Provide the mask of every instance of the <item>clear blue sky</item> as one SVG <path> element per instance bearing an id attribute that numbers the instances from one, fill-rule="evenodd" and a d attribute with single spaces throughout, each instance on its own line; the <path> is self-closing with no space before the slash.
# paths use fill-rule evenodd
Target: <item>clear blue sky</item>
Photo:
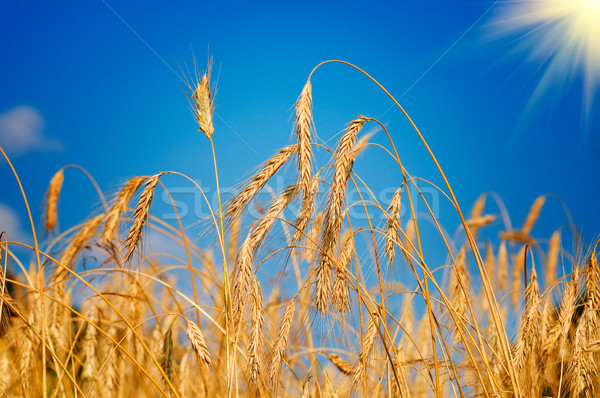
<path id="1" fill-rule="evenodd" d="M 361 2 L 208 2 L 174 1 L 118 2 L 93 1 L 35 2 L 3 2 L 0 14 L 0 117 L 23 119 L 31 140 L 20 142 L 5 131 L 0 144 L 6 146 L 21 177 L 37 218 L 49 178 L 63 165 L 74 162 L 88 169 L 107 192 L 129 177 L 176 169 L 214 188 L 210 148 L 191 117 L 177 66 L 192 63 L 192 50 L 202 67 L 209 52 L 213 55 L 218 86 L 215 142 L 223 186 L 239 183 L 251 169 L 291 140 L 294 103 L 312 67 L 326 59 L 344 59 L 367 70 L 397 97 L 421 129 L 451 181 L 461 203 L 467 208 L 481 192 L 494 190 L 503 198 L 515 224 L 521 224 L 534 197 L 551 192 L 564 200 L 588 241 L 599 233 L 600 159 L 591 149 L 600 147 L 600 103 L 597 98 L 588 117 L 582 113 L 582 78 L 575 73 L 567 83 L 552 85 L 534 102 L 529 102 L 544 69 L 517 46 L 519 37 L 493 38 L 489 20 L 497 10 L 489 1 L 401 1 L 372 4 Z M 355 113 L 380 118 L 392 132 L 405 166 L 415 175 L 439 182 L 431 162 L 398 109 L 389 110 L 390 100 L 358 73 L 340 65 L 328 65 L 312 78 L 317 134 L 326 141 L 340 131 Z M 62 230 L 86 217 L 97 204 L 92 187 L 74 170 L 67 172 L 60 210 Z M 360 172 L 379 186 L 398 186 L 401 175 L 374 150 L 357 162 Z M 9 213 L 24 216 L 23 202 L 5 163 L 0 165 L 0 203 L 5 219 Z M 539 223 L 539 235 L 549 237 L 551 229 L 566 224 L 557 201 L 550 201 Z M 457 219 L 441 216 L 452 231 Z M 185 184 L 171 179 L 166 184 Z M 27 232 L 24 219 L 20 230 Z M 374 141 L 385 143 L 383 135 Z"/>

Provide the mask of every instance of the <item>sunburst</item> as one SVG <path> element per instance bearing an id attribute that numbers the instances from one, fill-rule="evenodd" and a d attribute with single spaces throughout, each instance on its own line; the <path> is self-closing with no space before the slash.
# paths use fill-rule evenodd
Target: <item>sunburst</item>
<path id="1" fill-rule="evenodd" d="M 588 113 L 594 96 L 600 85 L 600 0 L 522 0 L 503 3 L 492 24 L 499 33 L 507 35 L 519 35 L 519 45 L 527 48 L 530 54 L 530 60 L 538 62 L 544 71 L 535 93 L 534 98 L 554 83 L 566 83 L 576 76 L 581 76 L 583 81 L 583 100 Z"/>

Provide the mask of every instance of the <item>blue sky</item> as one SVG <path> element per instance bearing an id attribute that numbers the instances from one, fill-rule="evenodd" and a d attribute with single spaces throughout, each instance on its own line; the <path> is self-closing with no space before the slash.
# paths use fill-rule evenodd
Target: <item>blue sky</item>
<path id="1" fill-rule="evenodd" d="M 24 1 L 3 3 L 0 21 L 0 144 L 8 151 L 20 175 L 38 221 L 47 184 L 54 172 L 67 163 L 77 163 L 90 171 L 107 194 L 130 176 L 151 174 L 164 170 L 178 170 L 214 189 L 210 148 L 203 134 L 198 133 L 188 107 L 179 67 L 192 64 L 192 49 L 201 67 L 211 53 L 215 60 L 214 75 L 218 80 L 216 132 L 214 136 L 222 186 L 232 186 L 249 176 L 249 171 L 291 140 L 294 103 L 312 67 L 326 59 L 343 59 L 364 68 L 397 97 L 422 131 L 447 174 L 461 204 L 467 209 L 482 191 L 496 191 L 505 202 L 513 221 L 520 226 L 533 200 L 540 194 L 552 194 L 564 200 L 587 241 L 597 237 L 600 214 L 598 207 L 600 159 L 591 149 L 600 147 L 599 99 L 595 100 L 587 117 L 582 110 L 582 78 L 575 72 L 567 82 L 550 85 L 534 103 L 530 101 L 544 67 L 519 46 L 519 36 L 497 38 L 489 22 L 501 6 L 479 1 L 420 1 L 368 4 L 361 2 L 224 2 L 160 1 L 134 2 L 98 1 L 49 3 Z M 357 72 L 340 65 L 326 65 L 312 77 L 315 122 L 318 136 L 326 141 L 338 133 L 356 113 L 378 118 L 391 130 L 405 166 L 414 175 L 440 183 L 430 159 L 401 114 L 381 91 Z M 67 171 L 59 214 L 62 231 L 84 218 L 99 205 L 91 185 L 75 170 Z M 9 226 L 15 236 L 27 236 L 22 199 L 6 164 L 0 164 L 0 220 Z M 399 186 L 402 176 L 373 148 L 356 163 L 357 170 L 377 187 Z M 557 200 L 550 200 L 533 235 L 549 237 L 552 229 L 567 223 Z M 451 231 L 458 221 L 454 215 L 443 213 L 439 216 Z M 164 181 L 168 186 L 186 185 L 170 177 Z M 386 143 L 380 133 L 373 141 Z"/>

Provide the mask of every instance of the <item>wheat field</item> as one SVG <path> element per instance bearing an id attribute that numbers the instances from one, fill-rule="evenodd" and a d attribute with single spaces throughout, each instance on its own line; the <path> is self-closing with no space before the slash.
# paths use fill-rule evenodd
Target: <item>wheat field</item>
<path id="1" fill-rule="evenodd" d="M 522 226 L 515 229 L 498 216 L 497 198 L 485 193 L 465 212 L 427 142 L 400 104 L 371 75 L 344 61 L 328 61 L 314 67 L 295 104 L 294 141 L 265 161 L 229 201 L 222 201 L 213 138 L 214 89 L 210 67 L 189 79 L 189 102 L 203 140 L 212 147 L 218 204 L 206 220 L 198 220 L 204 232 L 192 235 L 180 217 L 172 224 L 152 214 L 151 206 L 157 192 L 169 191 L 162 181 L 165 176 L 176 178 L 204 193 L 192 178 L 173 171 L 130 178 L 118 192 L 98 193 L 102 204 L 90 218 L 62 232 L 57 229 L 57 212 L 66 169 L 58 170 L 49 183 L 42 225 L 34 231 L 34 246 L 14 241 L 5 232 L 0 236 L 1 279 L 0 394 L 9 397 L 494 397 L 594 397 L 600 395 L 600 293 L 597 243 L 566 245 L 559 224 L 549 237 L 531 234 L 549 197 L 536 198 Z M 349 121 L 333 148 L 316 141 L 312 111 L 311 75 L 327 62 L 356 69 L 386 93 L 410 123 L 436 166 L 443 185 L 435 188 L 454 210 L 459 226 L 442 226 L 421 188 L 434 185 L 412 175 L 398 154 L 393 134 L 379 120 L 359 114 Z M 354 168 L 363 150 L 374 145 L 393 161 L 402 177 L 388 203 L 381 202 Z M 160 255 L 142 245 L 148 233 L 161 235 L 179 254 Z M 285 187 L 259 206 L 255 198 L 277 177 L 286 179 Z M 387 145 L 372 144 L 366 126 L 376 126 L 388 139 Z M 350 216 L 353 208 L 361 208 L 368 217 L 357 221 Z M 365 193 L 352 202 L 346 193 L 353 187 Z M 16 248 L 29 250 L 29 257 L 15 254 Z M 417 202 L 431 215 L 415 212 Z M 447 261 L 431 260 L 429 250 Z"/>

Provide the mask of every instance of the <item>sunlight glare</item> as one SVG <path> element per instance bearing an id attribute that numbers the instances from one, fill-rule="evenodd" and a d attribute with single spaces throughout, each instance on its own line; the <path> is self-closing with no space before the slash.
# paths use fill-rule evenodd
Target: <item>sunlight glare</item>
<path id="1" fill-rule="evenodd" d="M 584 82 L 584 102 L 588 112 L 600 82 L 600 0 L 526 0 L 508 3 L 502 7 L 500 13 L 494 22 L 498 32 L 505 35 L 521 35 L 521 44 L 529 48 L 530 55 L 546 68 L 534 95 L 538 95 L 552 83 L 564 83 L 572 79 L 574 75 L 581 74 Z"/>

